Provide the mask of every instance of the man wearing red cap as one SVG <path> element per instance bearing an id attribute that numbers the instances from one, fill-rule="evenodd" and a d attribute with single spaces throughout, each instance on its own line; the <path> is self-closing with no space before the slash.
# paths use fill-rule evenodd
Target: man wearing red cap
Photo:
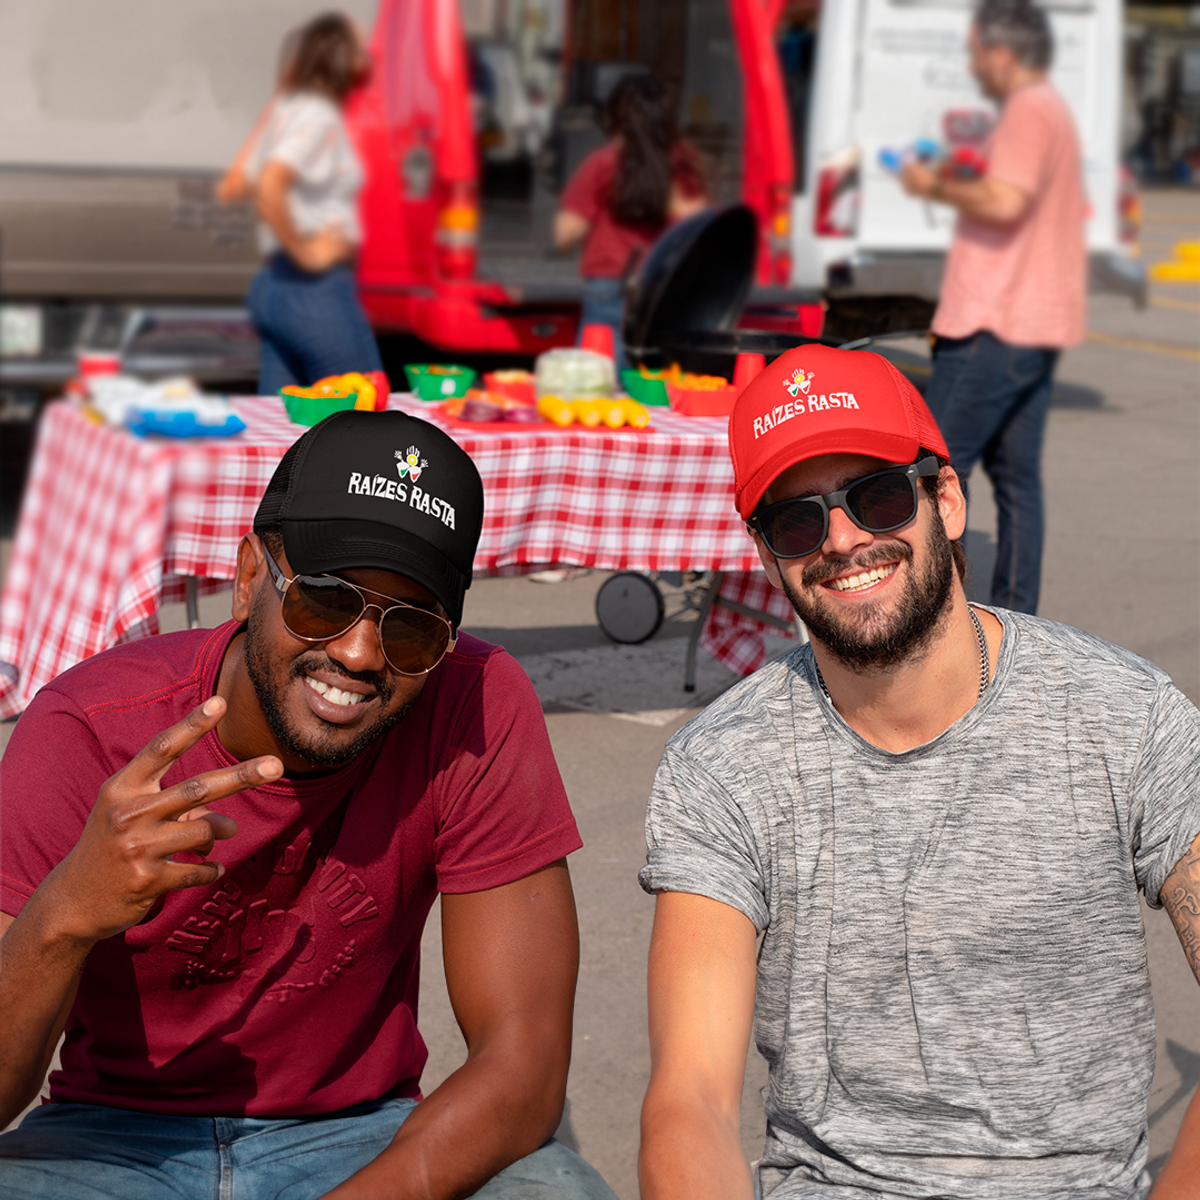
<path id="1" fill-rule="evenodd" d="M 788 351 L 741 393 L 729 421 L 736 499 L 772 583 L 786 592 L 812 640 L 730 690 L 668 742 L 648 807 L 645 888 L 658 896 L 648 975 L 652 1075 L 642 1112 L 642 1200 L 771 1197 L 854 1200 L 871 1197 L 1142 1199 L 1149 1193 L 1147 1109 L 1156 1043 L 1139 897 L 1167 908 L 1200 979 L 1200 715 L 1160 669 L 1122 649 L 1045 619 L 967 603 L 963 587 L 965 499 L 936 425 L 917 391 L 881 356 L 810 346 Z M 738 1120 L 750 1036 L 769 1064 L 766 1143 L 753 1176 L 741 1151 Z M 1190 1196 L 1200 1172 L 1200 1099 L 1192 1104 L 1153 1200 Z"/>

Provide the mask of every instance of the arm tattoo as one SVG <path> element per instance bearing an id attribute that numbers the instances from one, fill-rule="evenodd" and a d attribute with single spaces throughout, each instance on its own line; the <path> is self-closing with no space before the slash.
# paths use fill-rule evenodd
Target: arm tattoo
<path id="1" fill-rule="evenodd" d="M 1173 922 L 1189 964 L 1200 982 L 1200 838 L 1196 839 L 1191 848 L 1177 864 L 1168 877 L 1162 889 L 1162 900 Z"/>

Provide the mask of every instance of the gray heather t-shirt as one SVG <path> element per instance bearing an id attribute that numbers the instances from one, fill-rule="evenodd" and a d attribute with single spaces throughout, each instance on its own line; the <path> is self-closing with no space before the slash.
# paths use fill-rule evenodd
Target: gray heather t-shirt
<path id="1" fill-rule="evenodd" d="M 1146 1196 L 1147 1109 L 1156 1042 L 1138 890 L 1154 905 L 1165 878 L 1200 830 L 1200 714 L 1158 667 L 1088 634 L 1038 618 L 997 611 L 1005 631 L 993 684 L 979 703 L 934 741 L 898 755 L 874 747 L 842 721 L 818 687 L 809 646 L 768 666 L 724 695 L 670 739 L 647 813 L 648 864 L 639 876 L 644 888 L 706 895 L 746 913 L 761 933 L 754 1037 L 769 1066 L 766 1145 L 759 1176 L 765 1195 L 833 1200 L 887 1196 L 1025 1200 L 1127 1200 Z"/>

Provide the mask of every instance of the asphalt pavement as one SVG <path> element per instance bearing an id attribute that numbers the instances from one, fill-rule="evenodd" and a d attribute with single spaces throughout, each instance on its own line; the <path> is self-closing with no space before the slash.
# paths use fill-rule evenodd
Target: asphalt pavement
<path id="1" fill-rule="evenodd" d="M 540 695 L 556 754 L 586 845 L 572 860 L 583 948 L 568 1107 L 559 1136 L 595 1164 L 622 1200 L 635 1200 L 639 1108 L 648 1073 L 644 976 L 654 906 L 635 881 L 644 857 L 642 812 L 666 737 L 732 681 L 732 675 L 702 654 L 697 694 L 682 692 L 685 637 L 694 618 L 688 591 L 666 587 L 668 618 L 658 635 L 640 648 L 609 644 L 596 625 L 592 603 L 605 574 L 586 574 L 547 586 L 522 578 L 479 580 L 467 595 L 465 629 L 507 646 L 531 674 Z M 1087 344 L 1065 353 L 1059 367 L 1044 456 L 1048 521 L 1041 614 L 1086 629 L 1130 648 L 1162 666 L 1193 701 L 1200 703 L 1200 542 L 1196 529 L 1200 451 L 1200 285 L 1154 285 L 1149 306 L 1141 313 L 1117 297 L 1093 297 Z M 1146 911 L 1148 943 L 1159 1030 L 1159 1057 L 1150 1104 L 1152 1168 L 1162 1164 L 1191 1093 L 1200 1085 L 1200 995 L 1165 913 Z M 463 1047 L 447 1000 L 440 964 L 440 932 L 435 908 L 424 942 L 421 1026 L 431 1051 L 424 1087 L 430 1090 L 462 1061 Z M 1200 232 L 1200 192 L 1166 191 L 1146 195 L 1146 261 L 1169 259 L 1174 245 Z M 994 553 L 994 515 L 985 478 L 973 477 L 968 546 L 972 593 L 984 598 Z M 763 1064 L 751 1051 L 743 1107 L 743 1141 L 750 1159 L 761 1150 Z M 924 343 L 912 340 L 889 351 L 920 384 L 929 371 Z M 216 623 L 227 614 L 228 594 L 203 599 L 205 621 Z M 165 612 L 165 627 L 182 626 L 179 606 Z M 1 743 L 12 726 L 0 726 Z"/>

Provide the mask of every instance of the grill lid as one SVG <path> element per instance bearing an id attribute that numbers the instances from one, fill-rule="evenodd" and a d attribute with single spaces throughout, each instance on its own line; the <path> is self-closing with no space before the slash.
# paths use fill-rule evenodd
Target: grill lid
<path id="1" fill-rule="evenodd" d="M 635 356 L 641 350 L 655 347 L 663 334 L 733 330 L 752 287 L 758 239 L 758 221 L 750 207 L 739 205 L 709 209 L 668 229 L 651 248 L 630 282 L 623 329 L 625 342 Z"/>

